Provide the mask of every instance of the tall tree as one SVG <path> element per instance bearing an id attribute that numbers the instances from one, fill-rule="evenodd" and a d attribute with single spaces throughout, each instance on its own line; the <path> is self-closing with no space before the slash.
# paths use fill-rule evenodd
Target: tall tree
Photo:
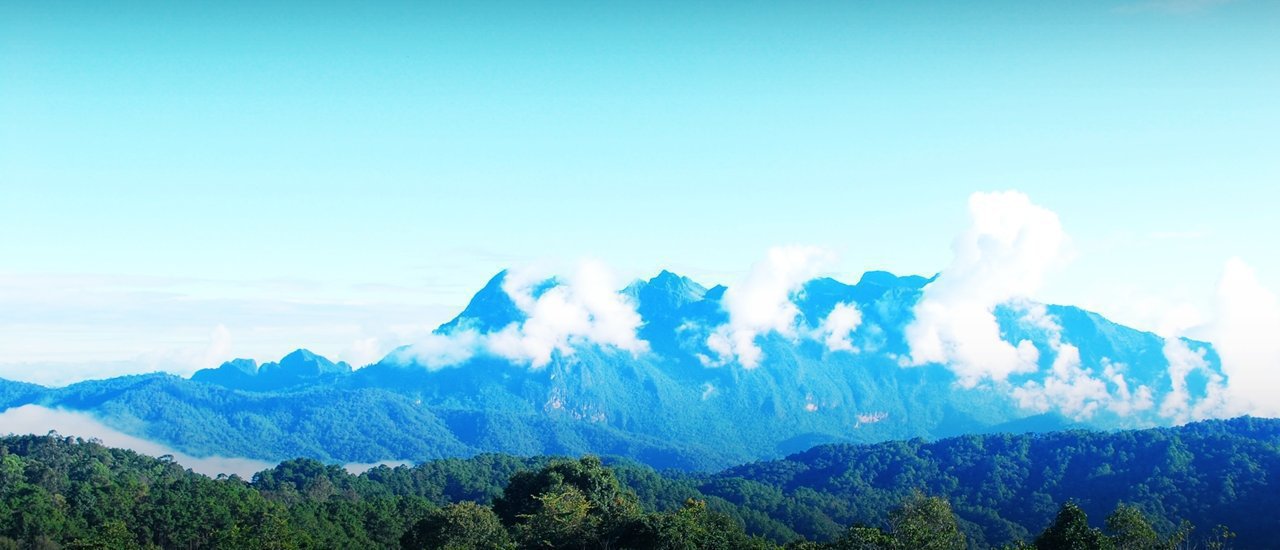
<path id="1" fill-rule="evenodd" d="M 1161 547 L 1161 540 L 1155 530 L 1142 512 L 1134 506 L 1122 503 L 1107 517 L 1105 524 L 1107 533 L 1113 545 L 1116 550 L 1155 550 Z"/>
<path id="2" fill-rule="evenodd" d="M 964 534 L 960 532 L 956 518 L 949 503 L 945 499 L 938 497 L 927 497 L 917 491 L 890 514 L 890 534 L 901 548 L 925 550 L 964 550 L 966 546 Z"/>
<path id="3" fill-rule="evenodd" d="M 636 495 L 622 486 L 609 468 L 604 467 L 599 458 L 588 456 L 576 461 L 570 460 L 556 461 L 535 472 L 523 471 L 513 475 L 502 496 L 494 500 L 494 510 L 506 525 L 515 525 L 523 540 L 533 540 L 526 537 L 545 537 L 550 540 L 576 532 L 573 536 L 583 540 L 591 547 L 614 547 L 630 531 L 642 516 Z"/>
<path id="4" fill-rule="evenodd" d="M 1086 513 L 1075 502 L 1067 502 L 1060 509 L 1054 521 L 1035 541 L 1035 545 L 1038 550 L 1110 550 L 1112 546 L 1111 541 L 1100 530 L 1089 527 Z"/>
<path id="5" fill-rule="evenodd" d="M 401 546 L 406 550 L 437 549 L 442 550 L 513 550 L 515 545 L 507 531 L 490 508 L 470 502 L 463 502 L 446 506 L 429 512 L 426 517 L 415 524 L 401 539 Z"/>

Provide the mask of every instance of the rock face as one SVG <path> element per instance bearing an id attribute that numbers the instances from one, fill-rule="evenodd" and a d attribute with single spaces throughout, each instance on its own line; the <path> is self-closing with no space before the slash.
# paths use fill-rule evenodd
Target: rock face
<path id="1" fill-rule="evenodd" d="M 582 342 L 553 353 L 550 362 L 538 368 L 479 350 L 458 365 L 423 364 L 402 349 L 359 371 L 302 349 L 263 366 L 243 358 L 198 372 L 189 380 L 164 375 L 84 382 L 65 388 L 0 391 L 1 407 L 32 403 L 91 411 L 121 430 L 161 440 L 185 452 L 274 459 L 304 456 L 343 461 L 412 460 L 495 451 L 523 454 L 591 452 L 629 456 L 659 467 L 708 468 L 779 456 L 823 443 L 855 443 L 999 431 L 1045 431 L 1075 425 L 1109 428 L 1167 425 L 1180 421 L 1163 406 L 1175 393 L 1192 402 L 1204 398 L 1221 372 L 1215 352 L 1205 343 L 1182 341 L 1205 365 L 1182 380 L 1176 393 L 1162 338 L 1109 322 L 1098 315 L 1072 307 L 1014 303 L 995 310 L 1004 340 L 1033 344 L 1039 354 L 1039 370 L 967 387 L 943 364 L 907 366 L 910 350 L 903 335 L 929 278 L 869 271 L 853 286 L 830 278 L 813 279 L 791 297 L 797 310 L 795 334 L 764 333 L 753 339 L 763 354 L 758 366 L 750 369 L 716 356 L 707 339 L 729 319 L 722 304 L 725 286 L 709 288 L 665 270 L 620 291 L 642 319 L 638 334 L 648 348 L 640 353 Z M 457 317 L 436 330 L 437 337 L 493 334 L 523 323 L 529 316 L 506 291 L 507 272 L 492 278 Z M 815 334 L 836 309 L 857 310 L 857 326 L 840 336 L 845 346 L 833 347 Z M 535 298 L 560 284 L 550 279 L 531 288 Z"/>

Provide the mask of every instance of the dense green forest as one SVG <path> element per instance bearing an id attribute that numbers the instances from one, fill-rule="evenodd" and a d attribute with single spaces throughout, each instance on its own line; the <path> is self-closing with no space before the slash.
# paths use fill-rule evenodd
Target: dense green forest
<path id="1" fill-rule="evenodd" d="M 1280 421 L 1244 418 L 1172 428 L 1110 433 L 1076 431 L 1042 435 L 999 435 L 879 444 L 822 446 L 781 460 L 755 463 L 708 475 L 656 470 L 629 461 L 495 455 L 432 461 L 410 467 L 378 467 L 359 475 L 309 459 L 290 460 L 245 480 L 233 476 L 214 479 L 190 472 L 166 457 L 156 459 L 78 439 L 53 435 L 0 437 L 0 548 L 684 548 L 950 548 L 1011 546 L 1043 548 L 1269 548 L 1280 531 L 1280 516 L 1266 512 L 1280 505 L 1280 493 L 1271 482 L 1280 471 Z"/>

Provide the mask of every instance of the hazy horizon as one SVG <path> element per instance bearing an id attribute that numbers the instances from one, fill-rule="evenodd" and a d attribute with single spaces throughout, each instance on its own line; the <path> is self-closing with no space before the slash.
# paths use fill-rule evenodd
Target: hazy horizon
<path id="1" fill-rule="evenodd" d="M 268 361 L 301 347 L 360 366 L 448 321 L 497 270 L 547 264 L 565 273 L 582 260 L 601 261 L 623 282 L 669 269 L 709 285 L 738 283 L 776 246 L 817 246 L 834 256 L 817 273 L 853 282 L 867 269 L 932 276 L 953 262 L 952 243 L 967 229 L 966 202 L 973 193 L 1015 190 L 1060 217 L 1067 251 L 1027 298 L 1084 307 L 1138 329 L 1174 334 L 1221 318 L 1220 282 L 1242 280 L 1272 295 L 1280 287 L 1275 146 L 1280 76 L 1273 70 L 1280 6 L 1267 2 L 1181 0 L 1069 4 L 813 3 L 802 6 L 650 4 L 609 9 L 587 6 L 388 4 L 356 7 L 333 4 L 183 6 L 10 3 L 0 11 L 0 165 L 0 377 L 20 378 L 36 364 L 49 379 L 69 380 L 156 369 L 187 373 L 238 356 Z"/>

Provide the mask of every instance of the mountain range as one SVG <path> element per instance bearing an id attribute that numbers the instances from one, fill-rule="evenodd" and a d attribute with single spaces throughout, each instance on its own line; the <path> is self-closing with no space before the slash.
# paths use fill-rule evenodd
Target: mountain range
<path id="1" fill-rule="evenodd" d="M 752 368 L 718 359 L 708 342 L 728 321 L 724 285 L 707 288 L 686 277 L 665 271 L 619 291 L 641 320 L 636 335 L 645 349 L 626 349 L 585 338 L 571 338 L 539 366 L 480 349 L 452 362 L 436 363 L 410 345 L 393 351 L 377 363 L 357 368 L 300 349 L 270 364 L 240 358 L 185 378 L 161 373 L 88 381 L 57 388 L 0 380 L 0 410 L 28 404 L 87 413 L 121 432 L 160 442 L 194 456 L 236 456 L 274 461 L 300 456 L 335 462 L 416 461 L 493 451 L 523 455 L 595 453 L 628 457 L 658 468 L 711 469 L 778 457 L 828 443 L 863 443 L 977 433 L 1049 431 L 1074 426 L 1106 429 L 1171 425 L 1183 421 L 1163 405 L 1177 398 L 1193 403 L 1208 396 L 1213 378 L 1223 376 L 1217 355 L 1208 343 L 1180 340 L 1204 365 L 1175 380 L 1166 340 L 1071 306 L 1012 303 L 994 309 L 1003 340 L 1035 346 L 1038 368 L 999 380 L 965 381 L 944 364 L 913 365 L 907 331 L 930 278 L 868 271 L 855 285 L 820 277 L 789 293 L 795 312 L 794 331 L 766 331 L 752 337 L 763 358 Z M 509 290 L 509 274 L 503 271 L 487 283 L 457 317 L 439 327 L 433 336 L 449 341 L 519 329 L 532 314 Z M 859 319 L 835 347 L 815 336 L 838 308 L 857 309 Z M 535 298 L 565 283 L 550 278 L 530 287 Z"/>

